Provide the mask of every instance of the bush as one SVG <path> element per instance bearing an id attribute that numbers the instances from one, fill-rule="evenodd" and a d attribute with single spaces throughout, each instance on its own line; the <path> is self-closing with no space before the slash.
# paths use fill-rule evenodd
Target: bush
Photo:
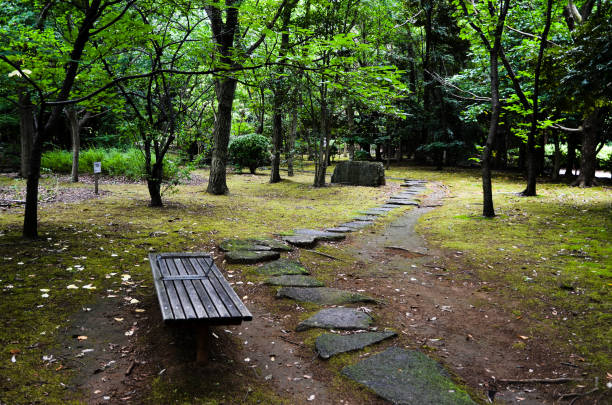
<path id="1" fill-rule="evenodd" d="M 72 155 L 70 152 L 61 150 L 51 150 L 43 153 L 41 159 L 41 168 L 50 170 L 51 172 L 58 173 L 70 173 L 72 168 Z"/>
<path id="2" fill-rule="evenodd" d="M 371 156 L 367 151 L 363 150 L 359 149 L 361 150 L 355 150 L 354 153 L 353 160 L 358 161 L 362 161 L 371 160 Z"/>
<path id="3" fill-rule="evenodd" d="M 240 170 L 245 167 L 249 168 L 251 173 L 255 173 L 257 167 L 266 164 L 269 160 L 269 155 L 270 141 L 265 137 L 258 134 L 250 134 L 237 137 L 232 140 L 229 145 L 229 153 L 230 159 L 235 166 Z"/>

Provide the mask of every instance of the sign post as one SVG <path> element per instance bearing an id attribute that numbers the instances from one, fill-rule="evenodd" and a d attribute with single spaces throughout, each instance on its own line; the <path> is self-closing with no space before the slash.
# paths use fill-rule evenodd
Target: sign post
<path id="1" fill-rule="evenodd" d="M 95 180 L 95 193 L 97 196 L 98 192 L 98 182 L 99 176 L 101 172 L 101 162 L 94 162 L 93 164 L 93 168 Z"/>

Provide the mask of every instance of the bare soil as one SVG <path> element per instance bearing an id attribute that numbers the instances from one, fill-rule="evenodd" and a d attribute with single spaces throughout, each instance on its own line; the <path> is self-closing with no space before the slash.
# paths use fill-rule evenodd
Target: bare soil
<path id="1" fill-rule="evenodd" d="M 276 300 L 268 286 L 246 283 L 234 286 L 254 315 L 254 321 L 235 327 L 216 327 L 212 329 L 211 360 L 207 365 L 195 364 L 194 331 L 163 326 L 152 287 L 128 287 L 114 297 L 101 299 L 97 305 L 76 315 L 71 329 L 65 331 L 64 357 L 75 359 L 67 364 L 77 370 L 74 388 L 92 404 L 125 403 L 141 404 L 151 397 L 151 385 L 154 378 L 176 384 L 197 383 L 203 396 L 208 387 L 226 386 L 232 394 L 224 403 L 241 404 L 260 387 L 273 391 L 290 404 L 355 404 L 360 403 L 377 404 L 385 402 L 365 390 L 356 396 L 352 384 L 337 384 L 337 373 L 324 361 L 317 359 L 311 347 L 304 343 L 305 336 L 295 331 L 299 315 L 306 310 L 291 300 Z M 462 261 L 462 252 L 435 250 L 414 232 L 414 225 L 421 215 L 443 202 L 445 191 L 441 186 L 434 186 L 434 192 L 423 201 L 422 208 L 411 210 L 385 228 L 382 232 L 353 234 L 339 246 L 359 257 L 358 265 L 342 271 L 329 286 L 357 291 L 361 290 L 383 302 L 370 307 L 379 328 L 389 327 L 398 331 L 399 337 L 379 345 L 376 349 L 391 345 L 420 350 L 442 362 L 470 391 L 483 404 L 488 394 L 498 403 L 523 404 L 559 404 L 558 395 L 576 390 L 567 385 L 515 384 L 499 383 L 499 379 L 582 377 L 581 367 L 569 358 L 545 338 L 528 334 L 530 324 L 503 310 L 496 286 L 478 281 L 466 264 L 465 271 L 451 273 L 445 269 L 449 261 Z M 606 399 L 592 396 L 578 399 L 575 404 L 605 403 Z M 86 348 L 95 349 L 79 358 L 73 355 Z M 134 297 L 141 301 L 138 305 L 129 304 L 125 296 Z M 584 381 L 586 387 L 592 386 L 592 381 Z M 88 336 L 87 340 L 78 340 L 78 336 Z"/>

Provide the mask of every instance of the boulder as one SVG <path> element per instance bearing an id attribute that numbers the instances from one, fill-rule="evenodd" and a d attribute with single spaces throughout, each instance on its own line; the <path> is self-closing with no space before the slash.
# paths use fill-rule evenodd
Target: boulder
<path id="1" fill-rule="evenodd" d="M 336 183 L 358 186 L 366 186 L 377 187 L 381 185 L 385 185 L 384 165 L 380 162 L 352 161 L 344 161 L 337 164 L 332 175 L 331 182 Z"/>

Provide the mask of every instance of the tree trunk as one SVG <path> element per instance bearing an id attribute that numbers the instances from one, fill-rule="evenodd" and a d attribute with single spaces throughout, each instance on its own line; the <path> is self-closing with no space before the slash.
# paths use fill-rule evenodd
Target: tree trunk
<path id="1" fill-rule="evenodd" d="M 272 146 L 271 166 L 270 183 L 276 183 L 281 181 L 280 170 L 280 165 L 282 142 L 282 115 L 281 110 L 282 106 L 281 91 L 279 88 L 274 96 L 273 109 L 274 110 L 273 117 Z"/>
<path id="2" fill-rule="evenodd" d="M 38 191 L 42 149 L 42 139 L 44 139 L 44 128 L 40 127 L 39 128 L 33 139 L 30 157 L 26 188 L 26 200 L 24 216 L 23 237 L 30 239 L 34 239 L 38 238 L 37 215 Z"/>
<path id="3" fill-rule="evenodd" d="M 298 113 L 296 105 L 293 108 L 291 122 L 291 126 L 287 143 L 287 154 L 288 176 L 293 178 L 294 174 L 294 167 L 293 165 L 295 144 L 297 128 Z"/>
<path id="4" fill-rule="evenodd" d="M 554 148 L 556 149 L 554 150 L 553 169 L 551 174 L 551 178 L 554 182 L 559 180 L 559 173 L 561 162 L 561 155 L 560 146 L 559 135 L 558 131 L 554 131 L 553 134 Z"/>
<path id="5" fill-rule="evenodd" d="M 325 97 L 327 96 L 326 91 L 321 91 L 322 98 L 320 116 L 320 136 L 316 159 L 319 163 L 315 165 L 315 170 L 314 187 L 321 187 L 325 186 L 326 178 L 325 180 L 329 147 L 329 130 L 327 104 L 325 101 Z"/>
<path id="6" fill-rule="evenodd" d="M 349 135 L 349 139 L 354 139 L 354 111 L 353 106 L 350 104 L 346 106 L 347 123 Z M 355 145 L 353 140 L 348 140 L 348 152 L 350 161 L 354 160 Z"/>
<path id="7" fill-rule="evenodd" d="M 78 118 L 78 114 L 76 110 L 72 108 L 65 108 L 65 113 L 68 119 L 69 123 L 69 128 L 71 136 L 72 150 L 72 159 L 71 182 L 78 182 L 79 164 L 80 142 L 80 123 Z"/>
<path id="8" fill-rule="evenodd" d="M 208 187 L 207 192 L 211 194 L 218 195 L 226 194 L 229 190 L 226 181 L 226 169 L 228 153 L 228 147 L 231 128 L 232 109 L 237 81 L 231 77 L 224 77 L 226 78 L 216 80 L 215 87 L 218 102 L 217 115 L 214 128 L 213 141 L 214 146 L 212 156 Z"/>
<path id="9" fill-rule="evenodd" d="M 600 109 L 596 109 L 586 117 L 583 123 L 583 138 L 581 150 L 580 173 L 573 185 L 581 187 L 590 187 L 594 185 L 595 173 L 597 165 L 596 156 L 598 151 L 597 148 L 599 141 L 600 123 L 601 125 Z"/>
<path id="10" fill-rule="evenodd" d="M 151 176 L 147 180 L 147 184 L 150 196 L 150 207 L 162 207 L 163 205 L 161 195 L 161 188 L 162 180 L 163 168 L 162 164 L 157 163 L 153 164 Z"/>
<path id="11" fill-rule="evenodd" d="M 20 117 L 20 145 L 21 143 L 20 176 L 23 178 L 28 178 L 30 167 L 30 157 L 32 146 L 32 141 L 35 133 L 34 116 L 34 107 L 27 92 L 23 92 L 19 98 L 20 107 L 19 111 Z"/>
<path id="12" fill-rule="evenodd" d="M 577 141 L 575 132 L 568 134 L 567 147 L 567 154 L 566 171 L 564 176 L 567 180 L 573 178 L 574 174 L 574 170 L 576 159 L 576 151 Z"/>

